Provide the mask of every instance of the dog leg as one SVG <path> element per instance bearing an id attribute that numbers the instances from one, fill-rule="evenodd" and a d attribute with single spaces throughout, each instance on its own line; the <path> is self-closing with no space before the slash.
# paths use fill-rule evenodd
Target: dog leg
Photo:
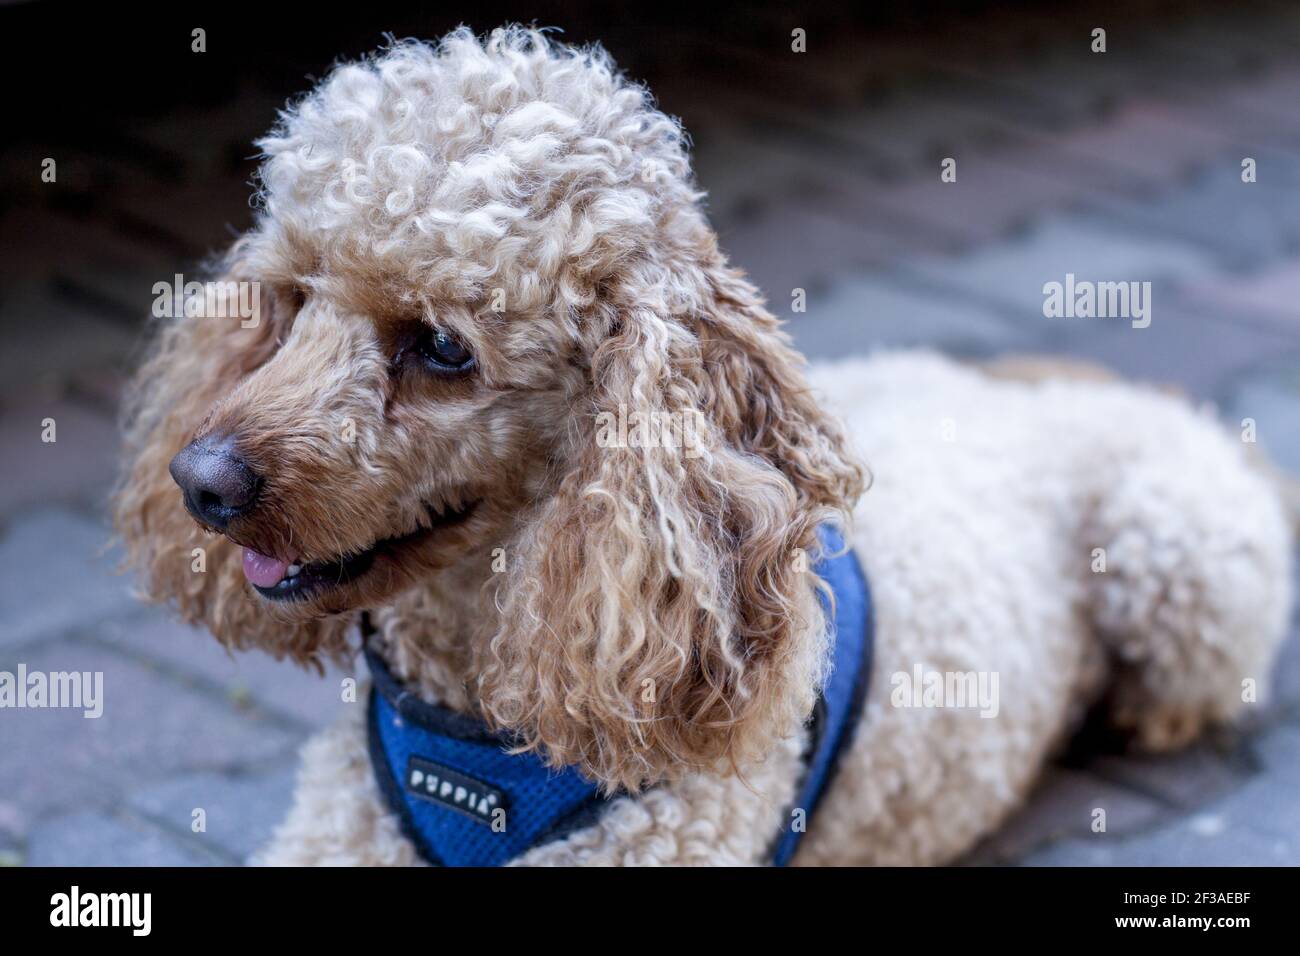
<path id="1" fill-rule="evenodd" d="M 1226 435 L 1190 414 L 1170 415 L 1160 408 L 1161 421 L 1153 436 L 1128 450 L 1112 474 L 1100 469 L 1101 489 L 1084 531 L 1093 559 L 1087 594 L 1091 619 L 1118 668 L 1109 703 L 1114 721 L 1146 749 L 1163 750 L 1186 745 L 1205 725 L 1237 717 L 1267 693 L 1271 665 L 1282 637 L 1290 604 L 1291 558 L 1288 521 L 1277 490 Z"/>

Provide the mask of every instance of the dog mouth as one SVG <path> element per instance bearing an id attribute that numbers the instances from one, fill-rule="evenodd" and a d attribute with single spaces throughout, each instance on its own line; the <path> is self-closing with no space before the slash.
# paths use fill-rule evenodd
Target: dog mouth
<path id="1" fill-rule="evenodd" d="M 257 592 L 266 599 L 279 602 L 304 601 L 355 582 L 369 572 L 378 557 L 384 555 L 395 556 L 423 542 L 441 530 L 463 523 L 475 509 L 477 501 L 463 507 L 439 509 L 426 503 L 427 523 L 408 533 L 379 540 L 363 550 L 348 553 L 330 560 L 308 563 L 281 560 L 247 547 L 243 547 L 243 569 L 245 577 Z"/>

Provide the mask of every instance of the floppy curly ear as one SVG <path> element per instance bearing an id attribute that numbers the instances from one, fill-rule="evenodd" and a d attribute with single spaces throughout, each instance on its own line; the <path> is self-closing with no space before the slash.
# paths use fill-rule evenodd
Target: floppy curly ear
<path id="1" fill-rule="evenodd" d="M 145 599 L 172 604 L 186 622 L 204 625 L 225 644 L 235 649 L 256 646 L 306 663 L 321 653 L 338 654 L 345 643 L 346 622 L 331 619 L 303 627 L 278 622 L 256 606 L 243 580 L 240 549 L 224 537 L 203 532 L 185 510 L 180 492 L 169 475 L 169 461 L 201 428 L 215 402 L 273 355 L 292 320 L 292 308 L 258 285 L 257 310 L 251 317 L 235 316 L 228 307 L 217 308 L 213 297 L 233 283 L 257 281 L 247 268 L 241 240 L 227 256 L 224 275 L 206 284 L 201 314 L 158 319 L 150 354 L 136 375 L 124 401 L 124 466 L 113 499 L 114 522 Z"/>
<path id="2" fill-rule="evenodd" d="M 696 277 L 685 313 L 663 301 L 669 275 L 648 268 L 628 276 L 609 298 L 603 343 L 593 349 L 589 398 L 577 416 L 571 469 L 520 536 L 511 575 L 497 594 L 502 623 L 480 665 L 480 698 L 486 715 L 558 764 L 575 763 L 609 787 L 637 788 L 690 770 L 725 768 L 762 755 L 778 736 L 793 732 L 811 709 L 825 659 L 825 629 L 811 567 L 819 522 L 843 515 L 861 490 L 862 470 L 845 457 L 840 432 L 809 396 L 797 356 L 750 284 L 719 262 Z M 627 442 L 600 441 L 602 424 L 627 423 Z"/>

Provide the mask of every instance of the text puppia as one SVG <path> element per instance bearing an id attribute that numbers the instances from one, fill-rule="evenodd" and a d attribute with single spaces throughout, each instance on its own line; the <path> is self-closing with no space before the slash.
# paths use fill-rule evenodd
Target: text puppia
<path id="1" fill-rule="evenodd" d="M 100 718 L 103 711 L 103 672 L 54 672 L 28 671 L 27 665 L 20 663 L 16 672 L 0 671 L 0 709 L 6 708 L 21 709 L 26 708 L 83 709 L 83 717 L 90 719 Z"/>
<path id="2" fill-rule="evenodd" d="M 151 893 L 81 893 L 77 885 L 73 885 L 68 893 L 56 893 L 51 898 L 50 924 L 55 927 L 131 927 L 134 936 L 148 936 L 151 931 Z"/>

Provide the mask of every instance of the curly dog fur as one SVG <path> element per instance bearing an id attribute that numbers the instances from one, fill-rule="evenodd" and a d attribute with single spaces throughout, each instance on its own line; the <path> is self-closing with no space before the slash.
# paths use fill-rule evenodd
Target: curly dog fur
<path id="1" fill-rule="evenodd" d="M 844 521 L 876 593 L 877 659 L 862 728 L 804 842 L 798 863 L 936 863 L 953 859 L 998 825 L 1024 796 L 1049 753 L 1099 698 L 1148 746 L 1167 747 L 1243 710 L 1242 680 L 1264 683 L 1289 610 L 1289 537 L 1277 491 L 1215 424 L 1165 394 L 1105 381 L 1003 381 L 926 354 L 885 355 L 806 370 L 755 288 L 720 252 L 689 169 L 685 133 L 597 49 L 571 49 L 533 31 L 508 27 L 481 41 L 462 29 L 435 46 L 405 41 L 364 62 L 338 67 L 264 138 L 257 224 L 228 251 L 221 280 L 260 283 L 257 325 L 200 317 L 163 326 L 128 407 L 127 467 L 115 516 L 146 591 L 234 648 L 256 647 L 306 663 L 351 655 L 358 611 L 371 610 L 384 657 L 427 698 L 480 715 L 556 765 L 572 764 L 619 795 L 596 824 L 524 855 L 522 863 L 752 863 L 761 859 L 795 790 L 804 723 L 826 670 L 826 631 L 812 573 L 819 523 Z M 371 779 L 360 705 L 305 747 L 296 803 L 262 862 L 400 864 L 417 862 Z M 214 536 L 185 511 L 167 463 L 191 439 L 233 435 L 240 455 L 263 480 L 256 508 Z M 327 562 L 391 540 L 365 574 L 292 603 L 260 597 L 244 579 L 241 547 L 289 561 Z M 999 673 L 1002 703 L 996 720 L 964 710 L 891 706 L 890 677 L 919 663 L 931 669 Z M 594 437 L 603 415 L 699 423 L 697 441 L 635 441 L 607 448 Z M 470 375 L 430 375 L 411 365 L 412 338 L 436 327 L 475 356 Z M 465 517 L 426 534 L 430 507 Z M 1107 572 L 1093 573 L 1093 548 L 1106 548 Z"/>

